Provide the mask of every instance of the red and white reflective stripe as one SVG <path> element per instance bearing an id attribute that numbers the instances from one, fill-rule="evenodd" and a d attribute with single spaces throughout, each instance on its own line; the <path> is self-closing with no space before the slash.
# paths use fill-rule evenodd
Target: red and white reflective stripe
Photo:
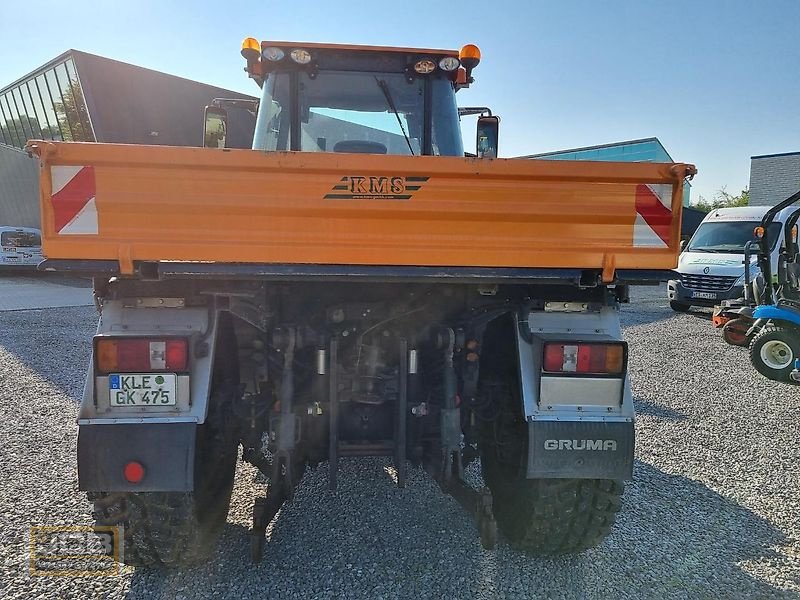
<path id="1" fill-rule="evenodd" d="M 95 176 L 93 166 L 52 166 L 51 170 L 52 192 L 51 199 L 54 212 L 55 230 L 58 235 L 98 235 L 98 219 L 95 199 L 96 193 Z"/>
<path id="2" fill-rule="evenodd" d="M 635 206 L 637 215 L 634 227 L 634 235 L 633 246 L 638 247 L 666 248 L 669 243 L 673 219 L 671 207 L 672 197 L 672 184 L 641 184 L 637 186 Z"/>

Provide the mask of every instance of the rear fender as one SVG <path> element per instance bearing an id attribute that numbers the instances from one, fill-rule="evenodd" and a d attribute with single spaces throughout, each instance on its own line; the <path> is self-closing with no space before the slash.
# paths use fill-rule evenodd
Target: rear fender
<path id="1" fill-rule="evenodd" d="M 587 377 L 549 378 L 542 376 L 543 345 L 547 340 L 570 341 L 622 341 L 617 306 L 608 306 L 596 311 L 572 312 L 535 311 L 518 317 L 517 342 L 524 415 L 528 423 L 529 436 L 527 470 L 527 478 L 591 478 L 632 479 L 634 443 L 634 406 L 627 372 L 620 378 Z"/>
<path id="2" fill-rule="evenodd" d="M 772 305 L 761 305 L 756 308 L 753 314 L 754 318 L 781 322 L 782 321 L 787 323 L 796 327 L 800 327 L 800 311 L 792 310 Z"/>
<path id="3" fill-rule="evenodd" d="M 178 390 L 179 406 L 154 412 L 149 408 L 132 407 L 128 408 L 109 407 L 107 378 L 95 372 L 93 354 L 88 367 L 83 396 L 78 418 L 79 425 L 95 424 L 148 423 L 170 423 L 187 422 L 199 424 L 204 422 L 207 413 L 213 367 L 218 318 L 218 314 L 205 308 L 132 308 L 124 305 L 122 300 L 113 300 L 105 302 L 97 330 L 97 335 L 126 336 L 185 336 L 189 338 L 190 356 L 190 372 L 188 376 L 178 376 Z"/>
<path id="4" fill-rule="evenodd" d="M 115 336 L 188 336 L 190 351 L 190 373 L 178 377 L 178 405 L 155 412 L 149 407 L 111 408 L 108 401 L 108 377 L 97 373 L 93 355 L 89 364 L 79 416 L 78 459 L 79 488 L 83 491 L 191 491 L 194 486 L 195 441 L 198 425 L 206 421 L 219 320 L 217 312 L 202 308 L 132 308 L 129 301 L 112 300 L 104 303 L 96 334 Z M 123 476 L 124 465 L 134 460 L 145 466 L 145 478 L 139 483 L 130 483 Z"/>

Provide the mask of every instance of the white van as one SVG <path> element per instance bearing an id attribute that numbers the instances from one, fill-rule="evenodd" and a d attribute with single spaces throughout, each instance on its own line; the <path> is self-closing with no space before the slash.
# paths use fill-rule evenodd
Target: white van
<path id="1" fill-rule="evenodd" d="M 42 261 L 41 234 L 40 230 L 32 228 L 0 226 L 0 270 L 11 267 L 33 269 Z"/>
<path id="2" fill-rule="evenodd" d="M 679 257 L 677 272 L 681 279 L 668 281 L 668 296 L 671 308 L 676 311 L 685 312 L 692 306 L 713 307 L 728 299 L 737 299 L 743 297 L 744 275 L 744 248 L 747 241 L 755 240 L 754 231 L 765 214 L 772 207 L 766 206 L 713 209 L 704 219 Z M 783 224 L 793 210 L 787 209 L 777 215 L 768 232 L 769 239 L 774 240 L 772 251 L 773 274 L 777 272 L 777 259 L 780 250 Z M 756 248 L 752 248 L 751 279 L 759 273 L 755 256 Z"/>

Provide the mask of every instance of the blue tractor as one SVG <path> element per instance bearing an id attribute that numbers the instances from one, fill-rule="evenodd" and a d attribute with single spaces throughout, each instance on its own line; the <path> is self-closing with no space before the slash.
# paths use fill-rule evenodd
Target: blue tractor
<path id="1" fill-rule="evenodd" d="M 746 335 L 750 340 L 750 360 L 758 372 L 771 380 L 793 384 L 800 384 L 800 255 L 798 251 L 796 227 L 800 213 L 800 207 L 787 218 L 780 234 L 784 237 L 784 243 L 779 257 L 776 277 L 773 278 L 770 251 L 776 241 L 770 238 L 770 225 L 777 214 L 800 200 L 799 191 L 768 211 L 755 231 L 759 267 L 765 284 L 760 286 L 754 286 L 757 305 L 751 314 L 754 321 Z M 777 285 L 770 285 L 774 280 Z"/>

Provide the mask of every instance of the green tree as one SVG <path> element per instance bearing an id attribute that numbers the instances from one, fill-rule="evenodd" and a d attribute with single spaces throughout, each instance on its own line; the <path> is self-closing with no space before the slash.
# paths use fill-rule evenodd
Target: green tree
<path id="1" fill-rule="evenodd" d="M 693 204 L 693 208 L 706 213 L 721 208 L 740 207 L 749 205 L 749 189 L 745 188 L 738 195 L 734 195 L 728 192 L 725 186 L 715 193 L 713 198 L 710 202 L 702 196 L 699 197 L 698 201 Z"/>

